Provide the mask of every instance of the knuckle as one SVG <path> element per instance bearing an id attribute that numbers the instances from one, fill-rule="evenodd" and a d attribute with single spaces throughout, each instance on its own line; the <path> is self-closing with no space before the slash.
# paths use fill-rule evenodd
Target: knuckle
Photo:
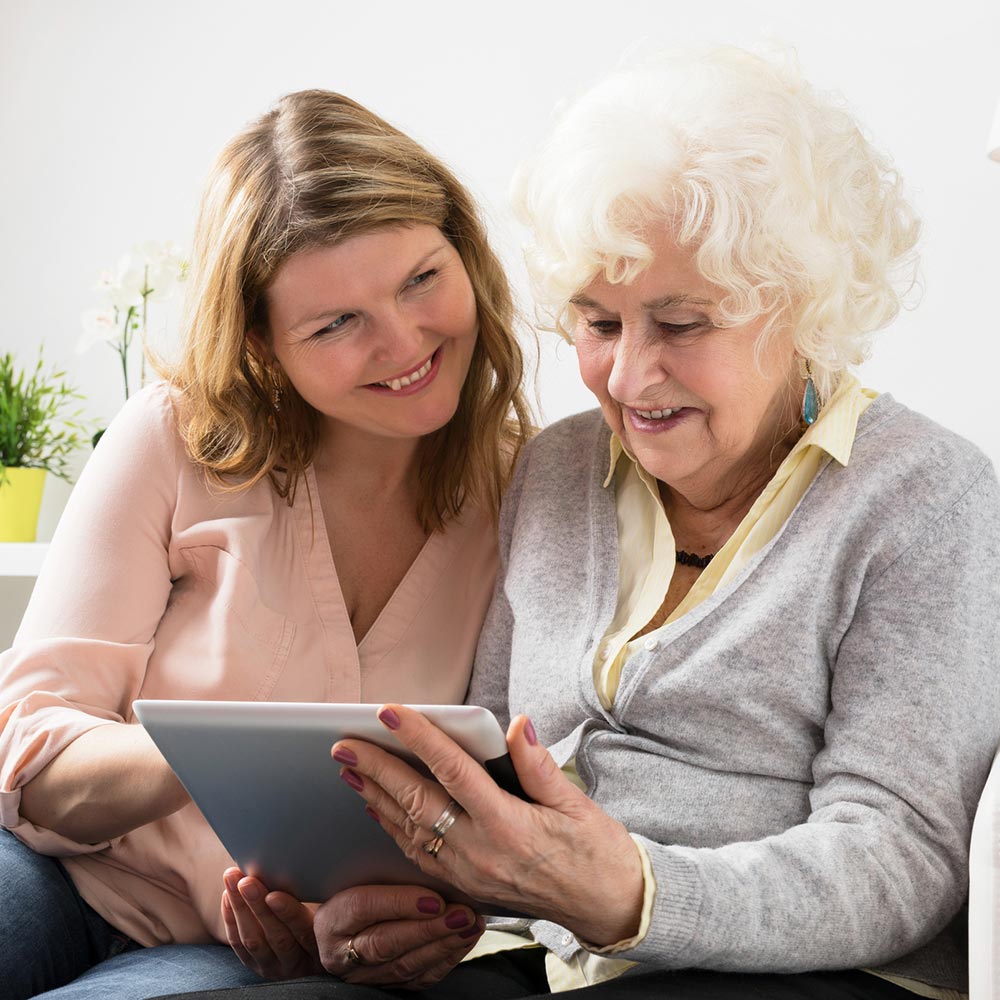
<path id="1" fill-rule="evenodd" d="M 364 957 L 364 961 L 370 965 L 378 965 L 391 963 L 396 957 L 397 953 L 395 942 L 391 940 L 387 934 L 372 934 L 363 941 L 362 947 L 358 948 L 358 943 L 356 939 L 355 946 Z"/>
<path id="2" fill-rule="evenodd" d="M 417 844 L 418 834 L 417 828 L 414 828 L 414 832 L 409 834 L 405 844 L 400 846 L 405 857 L 418 868 L 422 868 L 422 861 L 428 857 Z"/>
<path id="3" fill-rule="evenodd" d="M 292 937 L 282 934 L 272 939 L 270 943 L 272 949 L 279 957 L 284 956 L 289 956 L 295 954 L 299 949 L 298 944 Z"/>
<path id="4" fill-rule="evenodd" d="M 406 787 L 400 795 L 400 804 L 408 819 L 418 824 L 429 807 L 429 796 L 427 786 L 422 782 L 417 782 Z"/>
<path id="5" fill-rule="evenodd" d="M 469 777 L 469 758 L 454 753 L 442 752 L 428 760 L 428 766 L 439 782 L 447 786 L 459 786 Z"/>
<path id="6" fill-rule="evenodd" d="M 340 908 L 343 919 L 340 924 L 343 926 L 354 926 L 366 923 L 368 919 L 369 909 L 367 897 L 362 890 L 348 893 L 344 893 Z"/>
<path id="7" fill-rule="evenodd" d="M 345 966 L 343 959 L 344 953 L 344 937 L 321 937 L 317 939 L 318 945 L 318 960 L 325 970 L 334 975 L 343 975 Z"/>
<path id="8" fill-rule="evenodd" d="M 390 964 L 391 973 L 395 981 L 403 984 L 412 985 L 425 971 L 423 964 L 416 961 L 408 956 L 403 956 Z"/>

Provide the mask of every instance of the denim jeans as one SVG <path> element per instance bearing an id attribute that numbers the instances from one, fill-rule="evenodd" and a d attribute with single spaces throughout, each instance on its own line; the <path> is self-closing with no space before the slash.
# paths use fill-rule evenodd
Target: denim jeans
<path id="1" fill-rule="evenodd" d="M 3 1000 L 25 1000 L 36 995 L 59 1000 L 141 1000 L 171 993 L 261 984 L 262 980 L 243 966 L 229 947 L 218 945 L 171 945 L 143 948 L 118 931 L 83 901 L 62 865 L 56 859 L 37 854 L 6 830 L 0 828 L 0 995 Z"/>
<path id="2" fill-rule="evenodd" d="M 606 982 L 557 994 L 560 1000 L 752 1000 L 915 1000 L 914 994 L 888 982 L 858 971 L 805 973 L 796 975 L 720 973 L 701 970 L 682 970 L 629 974 Z M 172 997 L 163 1000 L 469 1000 L 543 1000 L 550 995 L 545 972 L 545 951 L 529 948 L 486 956 L 456 967 L 440 984 L 418 993 L 348 984 L 331 977 L 304 979 L 224 992 L 211 991 Z"/>

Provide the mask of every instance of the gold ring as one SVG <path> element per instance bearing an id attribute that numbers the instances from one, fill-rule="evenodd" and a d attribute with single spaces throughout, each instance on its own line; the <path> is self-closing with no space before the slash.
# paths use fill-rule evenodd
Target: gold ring
<path id="1" fill-rule="evenodd" d="M 422 846 L 422 850 L 429 855 L 436 858 L 444 842 L 442 836 L 438 835 L 432 840 L 425 842 Z"/>
<path id="2" fill-rule="evenodd" d="M 354 946 L 354 937 L 352 936 L 348 943 L 347 950 L 347 959 L 351 964 L 362 965 L 364 964 L 360 956 Z"/>
<path id="3" fill-rule="evenodd" d="M 463 811 L 462 807 L 453 799 L 451 799 L 434 824 L 432 825 L 431 830 L 437 838 L 443 839 Z"/>

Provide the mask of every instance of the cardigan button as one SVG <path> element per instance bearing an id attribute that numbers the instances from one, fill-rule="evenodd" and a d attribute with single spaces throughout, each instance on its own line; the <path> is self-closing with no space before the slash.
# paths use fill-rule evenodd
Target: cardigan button
<path id="1" fill-rule="evenodd" d="M 644 648 L 648 651 L 653 651 L 658 647 L 659 643 L 657 639 L 652 637 L 647 637 L 644 642 Z"/>

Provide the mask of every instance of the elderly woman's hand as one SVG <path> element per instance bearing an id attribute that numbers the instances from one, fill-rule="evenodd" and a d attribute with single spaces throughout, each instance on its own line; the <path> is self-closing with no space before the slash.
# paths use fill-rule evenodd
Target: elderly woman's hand
<path id="1" fill-rule="evenodd" d="M 340 892 L 317 909 L 279 892 L 269 892 L 256 878 L 245 877 L 238 868 L 230 868 L 224 875 L 225 889 L 222 906 L 227 939 L 244 965 L 264 978 L 278 980 L 329 972 L 348 982 L 423 989 L 441 980 L 470 950 L 483 932 L 485 922 L 467 907 L 447 904 L 434 892 L 418 886 L 361 886 Z"/>
<path id="2" fill-rule="evenodd" d="M 592 945 L 607 945 L 629 938 L 638 932 L 643 896 L 643 876 L 639 852 L 623 825 L 608 816 L 562 774 L 549 753 L 539 744 L 528 718 L 515 717 L 508 731 L 508 744 L 522 787 L 532 801 L 527 803 L 501 790 L 478 763 L 418 712 L 396 704 L 382 707 L 378 716 L 400 741 L 424 761 L 437 780 L 426 779 L 394 755 L 363 741 L 342 740 L 333 747 L 333 758 L 344 765 L 341 777 L 356 789 L 412 862 L 429 874 L 446 880 L 474 898 L 560 923 Z M 451 800 L 458 802 L 463 810 L 441 839 L 437 854 L 427 853 L 436 840 L 433 829 Z"/>
<path id="3" fill-rule="evenodd" d="M 438 982 L 460 962 L 476 943 L 485 928 L 484 920 L 466 906 L 447 904 L 433 891 L 417 886 L 361 886 L 338 893 L 316 912 L 315 933 L 322 965 L 327 972 L 351 983 L 424 989 Z"/>

